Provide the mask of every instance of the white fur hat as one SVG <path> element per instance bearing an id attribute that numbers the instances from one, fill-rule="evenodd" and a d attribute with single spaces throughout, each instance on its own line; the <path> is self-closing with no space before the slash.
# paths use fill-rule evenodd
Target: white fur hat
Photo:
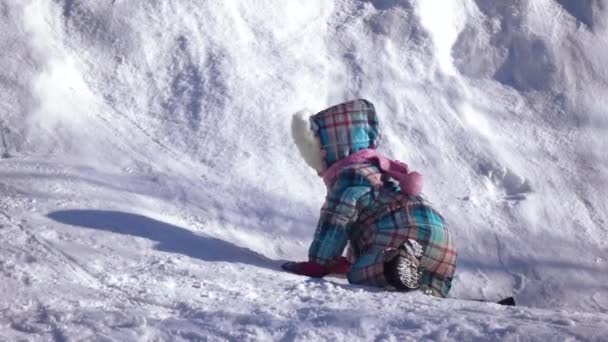
<path id="1" fill-rule="evenodd" d="M 323 159 L 321 153 L 321 147 L 319 139 L 313 133 L 310 126 L 310 117 L 315 114 L 305 109 L 294 113 L 292 117 L 291 130 L 293 140 L 306 163 L 320 174 L 324 171 L 325 168 Z"/>

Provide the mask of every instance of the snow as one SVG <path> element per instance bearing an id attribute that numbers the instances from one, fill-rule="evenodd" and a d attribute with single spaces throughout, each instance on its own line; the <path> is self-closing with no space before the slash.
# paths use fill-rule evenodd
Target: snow
<path id="1" fill-rule="evenodd" d="M 608 74 L 608 6 L 602 1 L 532 0 L 504 2 L 478 0 L 430 1 L 385 0 L 229 1 L 141 1 L 7 0 L 0 3 L 0 45 L 6 52 L 0 60 L 0 292 L 0 340 L 193 340 L 539 340 L 604 340 L 608 334 L 608 233 L 607 224 Z M 282 260 L 304 260 L 324 195 L 323 183 L 299 156 L 290 136 L 290 114 L 306 107 L 314 111 L 361 96 L 375 103 L 383 129 L 382 150 L 425 175 L 425 194 L 450 222 L 459 248 L 459 263 L 453 290 L 446 300 L 350 285 L 343 278 L 309 279 L 279 271 Z M 513 294 L 519 306 L 505 307 L 476 300 L 494 301 Z"/>

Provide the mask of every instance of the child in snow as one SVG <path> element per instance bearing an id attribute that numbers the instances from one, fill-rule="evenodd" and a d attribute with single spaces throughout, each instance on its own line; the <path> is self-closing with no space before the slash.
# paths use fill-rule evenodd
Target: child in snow
<path id="1" fill-rule="evenodd" d="M 314 277 L 322 277 L 331 273 L 346 273 L 350 283 L 394 288 L 400 291 L 422 289 L 424 293 L 444 298 L 450 290 L 456 262 L 456 252 L 452 236 L 443 217 L 421 197 L 422 177 L 418 172 L 409 172 L 406 164 L 386 158 L 376 150 L 379 134 L 378 119 L 373 104 L 366 100 L 361 99 L 333 106 L 309 117 L 303 112 L 296 113 L 292 120 L 292 135 L 301 154 L 309 166 L 315 169 L 323 179 L 327 188 L 327 194 L 313 240 L 309 249 L 309 262 L 286 262 L 282 268 L 294 273 Z M 348 243 L 347 258 L 341 256 Z"/>

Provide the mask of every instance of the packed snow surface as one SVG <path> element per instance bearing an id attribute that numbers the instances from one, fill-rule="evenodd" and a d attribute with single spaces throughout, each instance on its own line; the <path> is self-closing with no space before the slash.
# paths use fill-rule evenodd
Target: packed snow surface
<path id="1" fill-rule="evenodd" d="M 309 340 L 541 340 L 605 340 L 608 335 L 608 66 L 608 4 L 603 0 L 418 0 L 168 1 L 2 0 L 0 10 L 0 190 L 0 340 L 145 340 Z M 279 271 L 283 260 L 305 260 L 325 191 L 321 180 L 300 158 L 288 132 L 292 113 L 305 107 L 315 111 L 354 98 L 365 98 L 376 104 L 383 132 L 381 150 L 425 175 L 425 195 L 449 222 L 457 240 L 460 264 L 449 300 L 350 285 L 342 278 L 310 279 Z M 513 294 L 518 307 L 506 307 L 475 300 L 494 301 Z"/>

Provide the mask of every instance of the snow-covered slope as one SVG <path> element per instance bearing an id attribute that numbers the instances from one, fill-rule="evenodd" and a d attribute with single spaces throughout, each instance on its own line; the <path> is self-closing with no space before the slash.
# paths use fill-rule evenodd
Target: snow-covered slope
<path id="1" fill-rule="evenodd" d="M 0 299 L 0 335 L 10 340 L 21 338 L 66 340 L 97 337 L 118 340 L 283 339 L 287 340 L 418 339 L 449 340 L 488 339 L 600 339 L 608 333 L 608 208 L 604 195 L 608 190 L 608 99 L 608 6 L 602 1 L 525 0 L 504 2 L 480 0 L 193 1 L 150 1 L 4 0 L 0 5 L 0 44 L 5 52 L 0 59 L 0 288 L 6 295 Z M 383 131 L 382 150 L 426 175 L 425 194 L 452 224 L 459 250 L 459 268 L 450 301 L 347 285 L 343 279 L 311 280 L 277 271 L 282 259 L 304 259 L 324 194 L 321 180 L 300 159 L 288 133 L 291 113 L 304 107 L 315 110 L 361 96 L 377 105 Z M 507 308 L 459 299 L 494 299 L 513 294 L 521 307 Z"/>

